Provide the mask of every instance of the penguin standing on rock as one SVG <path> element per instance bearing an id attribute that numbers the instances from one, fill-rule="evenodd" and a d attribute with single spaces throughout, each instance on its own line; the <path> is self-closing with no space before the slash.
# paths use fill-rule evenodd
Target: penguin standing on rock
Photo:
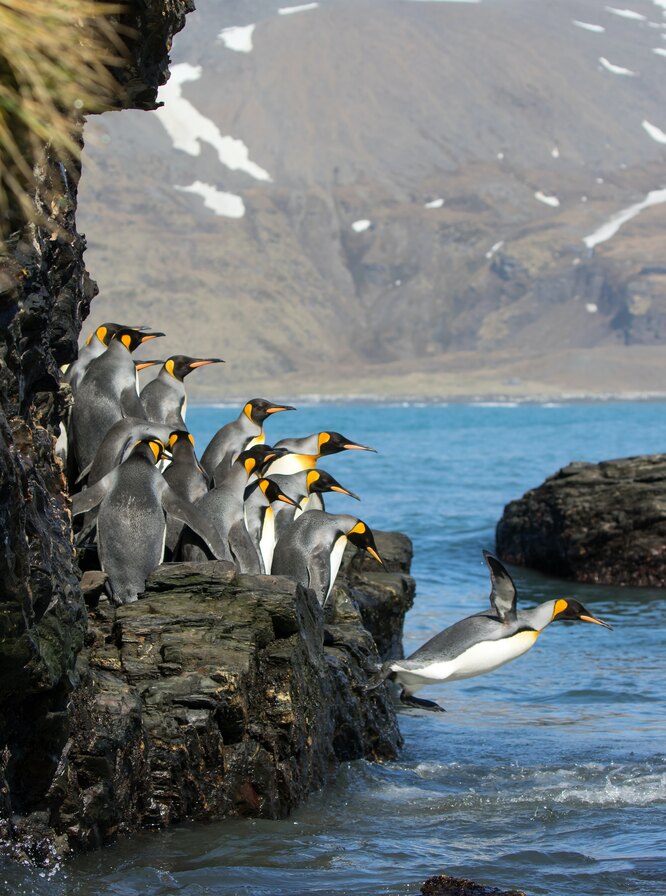
<path id="1" fill-rule="evenodd" d="M 73 497 L 72 515 L 76 515 L 90 511 L 99 506 L 97 518 L 98 550 L 102 570 L 108 574 L 107 583 L 112 600 L 117 604 L 133 602 L 144 589 L 146 578 L 163 562 L 167 513 L 189 525 L 206 544 L 214 556 L 221 559 L 225 546 L 209 522 L 196 508 L 179 497 L 169 486 L 155 465 L 164 455 L 164 444 L 156 439 L 146 439 L 137 443 L 127 460 L 89 488 Z"/>
<path id="2" fill-rule="evenodd" d="M 276 404 L 265 399 L 255 398 L 246 403 L 237 419 L 221 427 L 213 437 L 202 455 L 201 463 L 213 482 L 222 474 L 230 468 L 235 457 L 243 451 L 264 442 L 263 423 L 272 414 L 296 409 L 294 407 Z"/>
<path id="3" fill-rule="evenodd" d="M 382 562 L 377 550 L 372 532 L 363 521 L 354 516 L 341 514 L 336 515 L 314 510 L 302 514 L 284 530 L 276 545 L 271 570 L 272 574 L 289 576 L 314 591 L 321 606 L 325 605 L 336 579 L 347 542 L 368 553 L 381 564 Z"/>
<path id="4" fill-rule="evenodd" d="M 184 378 L 194 370 L 211 364 L 224 363 L 220 358 L 202 359 L 179 355 L 167 358 L 155 379 L 145 385 L 140 394 L 147 418 L 153 421 L 171 425 L 174 430 L 186 430 L 185 421 L 187 402 L 185 387 L 183 382 Z"/>
<path id="5" fill-rule="evenodd" d="M 314 433 L 307 437 L 282 439 L 273 446 L 288 449 L 289 455 L 276 459 L 267 471 L 267 475 L 280 474 L 290 474 L 314 468 L 319 457 L 328 456 L 346 450 L 377 451 L 375 449 L 353 442 L 339 433 L 331 431 Z"/>
<path id="6" fill-rule="evenodd" d="M 125 328 L 117 332 L 111 340 L 106 351 L 91 362 L 77 392 L 71 418 L 73 443 L 77 462 L 80 470 L 92 462 L 97 449 L 111 426 L 123 417 L 145 418 L 145 412 L 137 391 L 137 375 L 131 354 L 140 344 L 165 334 L 157 332 L 148 332 Z"/>
<path id="7" fill-rule="evenodd" d="M 274 479 L 260 478 L 247 486 L 244 493 L 244 515 L 245 525 L 261 561 L 261 573 L 270 573 L 276 539 L 275 530 L 276 509 L 280 507 L 297 508 L 296 502 L 282 491 L 279 485 Z"/>
<path id="8" fill-rule="evenodd" d="M 172 455 L 171 463 L 167 466 L 163 473 L 165 479 L 174 492 L 189 503 L 194 504 L 208 492 L 209 484 L 208 476 L 198 462 L 195 452 L 194 439 L 190 433 L 182 430 L 170 433 L 168 443 L 168 447 Z M 173 557 L 183 528 L 183 523 L 172 517 L 167 517 L 166 554 L 168 560 Z"/>
<path id="9" fill-rule="evenodd" d="M 577 601 L 570 599 L 550 600 L 532 609 L 520 610 L 516 609 L 517 592 L 510 575 L 503 565 L 494 555 L 484 550 L 483 554 L 489 568 L 491 581 L 490 610 L 482 611 L 458 622 L 436 635 L 406 659 L 388 661 L 368 683 L 365 689 L 374 689 L 387 678 L 398 683 L 402 687 L 400 699 L 405 704 L 435 711 L 445 711 L 436 702 L 413 697 L 416 691 L 429 684 L 446 681 L 455 681 L 488 673 L 517 658 L 533 647 L 539 635 L 551 622 L 565 620 L 593 623 L 610 629 L 611 625 L 596 618 Z"/>
<path id="10" fill-rule="evenodd" d="M 285 504 L 277 505 L 274 511 L 275 539 L 279 539 L 285 528 L 306 510 L 324 510 L 322 494 L 328 492 L 339 492 L 360 501 L 359 496 L 344 487 L 328 473 L 323 470 L 311 469 L 287 475 L 272 474 L 270 478 L 279 485 L 283 492 L 295 501 L 295 506 Z"/>

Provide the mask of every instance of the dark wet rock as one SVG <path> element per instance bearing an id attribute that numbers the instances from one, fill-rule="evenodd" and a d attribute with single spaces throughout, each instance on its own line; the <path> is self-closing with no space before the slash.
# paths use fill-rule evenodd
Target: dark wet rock
<path id="1" fill-rule="evenodd" d="M 230 563 L 214 561 L 203 564 L 167 564 L 152 574 L 141 601 L 113 609 L 104 597 L 90 613 L 89 643 L 78 662 L 86 666 L 85 685 L 73 694 L 73 732 L 50 794 L 53 805 L 50 823 L 58 834 L 65 835 L 70 848 L 92 848 L 143 827 L 162 826 L 187 819 L 212 820 L 230 816 L 283 817 L 310 792 L 326 783 L 340 762 L 364 757 L 379 760 L 395 757 L 401 741 L 391 700 L 385 690 L 366 692 L 363 684 L 380 659 L 346 583 L 338 584 L 325 615 L 311 593 L 285 577 L 237 575 Z M 362 574 L 357 573 L 356 590 L 362 591 Z"/>
<path id="2" fill-rule="evenodd" d="M 650 455 L 602 462 L 597 464 L 579 462 L 570 464 L 519 499 L 508 504 L 497 526 L 497 549 L 500 557 L 510 563 L 531 567 L 555 576 L 593 583 L 663 587 L 666 583 L 666 455 Z"/>
<path id="3" fill-rule="evenodd" d="M 439 875 L 427 879 L 423 884 L 420 891 L 423 896 L 526 896 L 525 892 L 514 889 L 504 891 L 494 887 L 487 887 L 467 879 L 451 877 L 447 875 Z"/>

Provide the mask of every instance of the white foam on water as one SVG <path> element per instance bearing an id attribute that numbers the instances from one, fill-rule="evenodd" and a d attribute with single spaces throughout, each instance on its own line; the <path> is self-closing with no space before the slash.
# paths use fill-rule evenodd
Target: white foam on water
<path id="1" fill-rule="evenodd" d="M 496 408 L 514 408 L 519 407 L 519 403 L 510 401 L 480 401 L 473 403 L 475 407 Z"/>
<path id="2" fill-rule="evenodd" d="M 606 11 L 617 16 L 636 21 L 645 21 L 648 17 L 633 10 L 624 8 L 616 8 L 608 6 L 604 6 Z"/>
<path id="3" fill-rule="evenodd" d="M 278 15 L 289 15 L 301 12 L 315 9 L 319 7 L 319 2 L 314 2 L 312 3 L 304 4 L 296 6 L 284 7 L 278 9 Z"/>
<path id="4" fill-rule="evenodd" d="M 361 219 L 356 221 L 351 224 L 351 227 L 354 232 L 359 233 L 363 232 L 367 230 L 371 227 L 372 223 L 370 220 L 365 219 Z"/>
<path id="5" fill-rule="evenodd" d="M 428 209 L 436 209 L 440 208 L 444 205 L 445 201 L 443 198 L 437 198 L 425 203 L 424 207 Z"/>
<path id="6" fill-rule="evenodd" d="M 576 26 L 585 30 L 596 33 L 601 33 L 606 31 L 605 27 L 598 25 L 577 20 L 572 20 L 572 23 Z"/>
<path id="7" fill-rule="evenodd" d="M 196 194 L 203 198 L 205 207 L 211 210 L 217 215 L 232 218 L 242 218 L 246 212 L 243 200 L 239 195 L 217 190 L 214 186 L 197 180 L 188 186 L 175 185 L 175 189 L 179 191 Z"/>
<path id="8" fill-rule="evenodd" d="M 643 119 L 642 126 L 649 136 L 658 143 L 666 144 L 666 133 L 656 126 Z M 665 51 L 664 55 L 666 55 Z"/>
<path id="9" fill-rule="evenodd" d="M 225 28 L 218 34 L 218 40 L 222 41 L 226 48 L 237 52 L 250 53 L 253 49 L 253 44 L 252 37 L 256 24 L 251 24 L 246 26 L 233 26 Z"/>
<path id="10" fill-rule="evenodd" d="M 272 181 L 268 172 L 249 159 L 249 149 L 243 141 L 229 136 L 223 136 L 215 123 L 201 114 L 191 102 L 183 97 L 181 88 L 184 83 L 200 79 L 202 72 L 201 66 L 193 66 L 188 63 L 180 63 L 172 67 L 170 80 L 160 89 L 158 98 L 166 104 L 154 112 L 172 140 L 174 148 L 181 150 L 192 156 L 199 156 L 201 152 L 201 143 L 207 143 L 215 149 L 221 164 L 230 169 L 241 171 L 260 181 Z"/>
<path id="11" fill-rule="evenodd" d="M 603 68 L 604 68 L 611 73 L 626 76 L 636 76 L 637 73 L 626 68 L 614 64 L 604 57 L 599 57 L 599 61 Z"/>
<path id="12" fill-rule="evenodd" d="M 624 224 L 636 216 L 646 208 L 666 202 L 666 189 L 650 191 L 646 199 L 627 208 L 615 214 L 604 224 L 594 232 L 583 239 L 584 244 L 589 248 L 593 248 L 597 245 L 613 237 Z"/>
<path id="13" fill-rule="evenodd" d="M 560 204 L 560 200 L 555 196 L 546 194 L 541 191 L 536 191 L 534 194 L 534 198 L 543 203 L 551 207 L 558 207 Z"/>

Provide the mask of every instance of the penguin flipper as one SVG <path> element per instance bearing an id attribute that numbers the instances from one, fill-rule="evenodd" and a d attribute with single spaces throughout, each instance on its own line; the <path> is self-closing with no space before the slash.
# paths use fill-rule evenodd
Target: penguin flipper
<path id="1" fill-rule="evenodd" d="M 228 535 L 229 547 L 234 557 L 234 560 L 238 568 L 241 573 L 262 574 L 261 562 L 254 544 L 243 522 L 238 520 L 230 527 Z"/>
<path id="2" fill-rule="evenodd" d="M 516 604 L 517 594 L 513 580 L 506 569 L 496 556 L 484 550 L 483 555 L 490 571 L 491 585 L 490 603 L 495 610 L 501 622 L 516 620 Z"/>
<path id="3" fill-rule="evenodd" d="M 229 559 L 229 552 L 225 543 L 216 529 L 196 506 L 189 504 L 177 495 L 175 491 L 164 481 L 164 488 L 162 494 L 162 505 L 165 512 L 176 519 L 188 525 L 205 543 L 216 559 L 224 560 Z"/>
<path id="4" fill-rule="evenodd" d="M 89 511 L 93 509 L 99 505 L 113 484 L 117 470 L 114 469 L 92 486 L 74 495 L 72 499 L 72 516 L 76 516 Z"/>
<path id="5" fill-rule="evenodd" d="M 330 549 L 324 547 L 323 549 L 315 550 L 310 553 L 307 563 L 309 580 L 308 587 L 315 591 L 318 600 L 323 607 L 325 605 L 329 592 L 331 584 L 330 579 Z"/>
<path id="6" fill-rule="evenodd" d="M 388 678 L 392 671 L 392 661 L 388 661 L 383 663 L 379 670 L 374 673 L 366 682 L 364 686 L 364 690 L 369 691 L 377 688 Z"/>

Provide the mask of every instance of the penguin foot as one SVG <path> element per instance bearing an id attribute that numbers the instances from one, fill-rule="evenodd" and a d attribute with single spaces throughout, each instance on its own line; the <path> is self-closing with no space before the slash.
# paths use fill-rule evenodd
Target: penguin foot
<path id="1" fill-rule="evenodd" d="M 363 687 L 367 691 L 377 689 L 389 676 L 391 671 L 390 668 L 390 662 L 387 662 L 378 670 L 372 675 L 368 679 Z"/>
<path id="2" fill-rule="evenodd" d="M 418 698 L 412 695 L 407 694 L 403 691 L 400 696 L 400 702 L 409 706 L 435 712 L 446 712 L 446 710 L 434 701 Z"/>

